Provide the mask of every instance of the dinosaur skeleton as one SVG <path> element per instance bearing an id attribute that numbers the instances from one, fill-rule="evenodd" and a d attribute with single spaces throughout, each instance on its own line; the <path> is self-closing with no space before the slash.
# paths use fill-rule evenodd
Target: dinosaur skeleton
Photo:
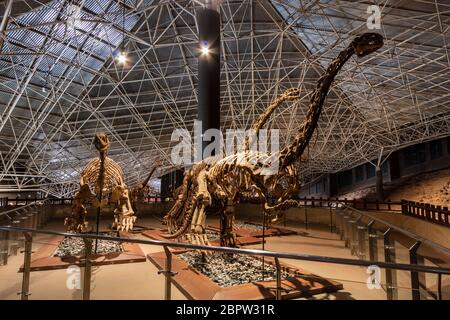
<path id="1" fill-rule="evenodd" d="M 152 169 L 145 180 L 141 183 L 138 183 L 131 189 L 130 196 L 132 208 L 135 213 L 137 212 L 137 204 L 143 202 L 144 194 L 149 194 L 151 190 L 150 185 L 149 187 L 148 183 L 161 162 L 157 161 L 155 166 Z"/>
<path id="2" fill-rule="evenodd" d="M 86 220 L 87 212 L 86 205 L 90 203 L 99 210 L 108 204 L 109 197 L 111 194 L 111 201 L 116 203 L 116 208 L 114 211 L 114 220 L 112 228 L 121 231 L 127 231 L 132 230 L 136 218 L 132 209 L 127 186 L 124 181 L 124 175 L 120 166 L 113 160 L 107 156 L 107 151 L 109 147 L 109 141 L 107 136 L 103 133 L 97 133 L 94 139 L 94 144 L 96 148 L 100 153 L 99 157 L 92 160 L 86 165 L 81 174 L 80 181 L 80 189 L 74 196 L 71 215 L 65 219 L 64 223 L 68 231 L 79 232 L 86 232 L 91 230 Z"/>
<path id="3" fill-rule="evenodd" d="M 217 157 L 210 157 L 192 166 L 185 174 L 182 185 L 179 189 L 175 203 L 165 217 L 169 234 L 163 235 L 167 238 L 178 238 L 185 235 L 189 241 L 195 244 L 210 245 L 205 233 L 206 213 L 216 212 L 220 214 L 221 229 L 220 240 L 222 246 L 235 246 L 235 234 L 233 233 L 234 207 L 241 195 L 256 193 L 261 201 L 264 213 L 274 222 L 278 219 L 282 211 L 290 207 L 299 206 L 298 202 L 290 198 L 299 190 L 298 170 L 294 164 L 301 157 L 309 142 L 317 125 L 326 96 L 336 75 L 348 59 L 355 53 L 360 57 L 367 55 L 382 47 L 384 41 L 380 35 L 373 33 L 367 33 L 357 37 L 332 61 L 324 74 L 318 81 L 316 88 L 311 97 L 308 111 L 305 120 L 301 126 L 293 142 L 278 153 L 270 155 L 256 151 L 250 151 L 249 147 L 253 141 L 249 138 L 246 139 L 244 151 L 227 156 L 221 159 Z M 285 101 L 299 99 L 299 93 L 298 89 L 290 89 L 268 107 L 251 128 L 256 131 L 260 129 L 278 106 Z M 272 167 L 274 161 L 278 161 L 278 170 L 273 174 L 267 174 Z M 274 204 L 270 204 L 270 199 L 277 199 Z"/>

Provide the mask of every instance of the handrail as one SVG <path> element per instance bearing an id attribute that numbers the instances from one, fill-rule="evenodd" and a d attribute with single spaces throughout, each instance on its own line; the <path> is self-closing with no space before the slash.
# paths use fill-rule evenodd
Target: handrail
<path id="1" fill-rule="evenodd" d="M 445 253 L 450 255 L 450 249 L 443 246 L 431 240 L 422 237 L 416 234 L 406 230 L 402 228 L 391 224 L 387 222 L 368 213 L 359 210 L 347 205 L 343 204 L 344 207 L 353 211 L 357 213 L 358 214 L 365 216 L 374 221 L 382 224 L 391 229 L 399 232 L 411 238 L 421 242 L 421 243 L 426 244 L 432 247 Z"/>
<path id="2" fill-rule="evenodd" d="M 90 239 L 98 239 L 123 242 L 162 246 L 167 247 L 186 248 L 198 250 L 214 251 L 239 254 L 255 255 L 298 260 L 311 261 L 327 263 L 360 266 L 370 266 L 375 265 L 381 268 L 421 272 L 450 275 L 450 268 L 444 268 L 416 265 L 374 261 L 332 257 L 291 253 L 281 252 L 273 252 L 264 250 L 252 249 L 241 249 L 226 247 L 197 245 L 188 243 L 173 242 L 145 239 L 137 239 L 107 236 L 92 234 L 79 234 L 63 232 L 25 228 L 0 226 L 0 230 L 5 231 L 19 231 L 33 233 L 38 233 L 71 237 L 76 237 Z"/>
<path id="3" fill-rule="evenodd" d="M 23 209 L 27 207 L 29 207 L 36 204 L 39 201 L 46 201 L 44 200 L 36 200 L 38 201 L 33 201 L 32 203 L 18 207 L 16 207 L 12 209 L 1 212 L 0 211 L 0 216 L 5 215 L 11 220 L 13 219 L 7 214 L 17 211 Z"/>

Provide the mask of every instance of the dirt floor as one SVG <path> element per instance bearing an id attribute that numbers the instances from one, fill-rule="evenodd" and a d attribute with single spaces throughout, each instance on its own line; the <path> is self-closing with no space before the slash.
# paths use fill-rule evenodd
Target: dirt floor
<path id="1" fill-rule="evenodd" d="M 444 206 L 450 206 L 450 169 L 446 169 L 422 174 L 408 178 L 401 179 L 401 180 L 392 184 L 385 184 L 385 198 L 392 200 L 399 200 L 403 199 L 427 203 Z M 374 197 L 375 191 L 375 187 L 369 187 L 339 195 L 342 198 L 357 199 Z"/>
<path id="2" fill-rule="evenodd" d="M 391 190 L 387 196 L 392 200 L 403 199 L 428 203 L 436 205 L 449 206 L 450 204 L 450 169 L 442 170 L 434 172 L 422 174 L 409 179 L 399 186 Z"/>

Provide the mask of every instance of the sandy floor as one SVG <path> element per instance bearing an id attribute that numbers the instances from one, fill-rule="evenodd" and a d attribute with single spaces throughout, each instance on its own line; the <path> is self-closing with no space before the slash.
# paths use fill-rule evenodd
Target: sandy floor
<path id="1" fill-rule="evenodd" d="M 91 299 L 164 299 L 164 277 L 157 274 L 157 270 L 149 261 L 139 263 L 95 267 L 93 275 Z M 345 289 L 337 293 L 316 295 L 310 299 L 386 299 L 386 293 L 381 289 L 369 290 L 366 285 L 367 274 L 366 268 L 322 263 L 291 260 L 285 260 L 284 262 L 307 270 L 321 276 L 331 278 L 343 283 Z M 325 231 L 315 230 L 306 230 L 300 226 L 294 229 L 301 233 L 298 235 L 269 238 L 265 246 L 266 250 L 289 252 L 338 257 L 353 258 L 350 254 L 350 250 L 344 247 L 344 243 L 338 239 L 337 235 Z M 72 275 L 66 270 L 56 270 L 54 271 L 40 271 L 31 273 L 30 290 L 32 294 L 29 299 L 81 299 L 81 293 L 78 289 L 68 289 L 67 283 Z M 0 267 L 0 299 L 18 299 L 17 294 L 20 290 L 22 274 L 16 272 L 23 261 L 23 256 L 20 254 L 10 258 L 8 265 Z M 139 220 L 139 225 L 148 226 L 161 226 L 157 219 L 147 218 Z M 49 238 L 44 236 L 36 236 L 33 249 L 35 251 Z M 161 251 L 160 247 L 146 245 L 141 247 L 145 253 Z M 62 230 L 62 222 L 56 221 L 49 224 L 46 228 L 54 230 Z M 186 299 L 174 286 L 172 290 L 172 299 Z M 405 290 L 405 295 L 399 297 L 409 299 L 410 292 Z M 261 245 L 255 245 L 251 248 L 261 248 Z"/>
<path id="2" fill-rule="evenodd" d="M 406 199 L 414 201 L 418 201 L 437 205 L 450 206 L 450 169 L 445 170 L 441 170 L 434 172 L 420 175 L 410 179 L 400 186 L 391 191 L 388 196 L 392 199 Z"/>
<path id="3" fill-rule="evenodd" d="M 403 199 L 445 206 L 450 206 L 450 169 L 446 169 L 433 172 L 421 174 L 410 178 L 406 178 L 396 182 L 392 185 L 385 185 L 385 198 L 393 200 L 399 200 Z M 363 189 L 357 190 L 340 195 L 341 198 L 358 199 L 366 197 L 371 198 L 375 197 L 375 187 L 369 187 Z"/>

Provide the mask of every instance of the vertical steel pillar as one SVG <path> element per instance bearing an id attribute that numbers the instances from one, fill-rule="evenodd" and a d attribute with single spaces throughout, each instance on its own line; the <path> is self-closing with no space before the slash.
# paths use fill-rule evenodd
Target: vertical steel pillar
<path id="1" fill-rule="evenodd" d="M 84 238 L 83 239 L 85 246 L 85 265 L 84 269 L 83 286 L 83 291 L 82 296 L 83 300 L 90 300 L 91 286 L 92 264 L 91 255 L 92 257 L 92 239 Z"/>
<path id="2" fill-rule="evenodd" d="M 25 239 L 24 258 L 23 272 L 22 287 L 20 294 L 21 298 L 21 300 L 28 300 L 28 296 L 31 295 L 29 291 L 30 276 L 31 266 L 32 242 L 32 237 L 31 233 L 25 232 L 23 234 Z"/>
<path id="3" fill-rule="evenodd" d="M 278 257 L 275 257 L 276 275 L 276 282 L 277 286 L 276 291 L 276 300 L 280 300 L 282 299 L 281 294 L 282 287 L 281 276 L 281 265 L 280 265 Z"/>
<path id="4" fill-rule="evenodd" d="M 383 174 L 380 166 L 376 166 L 376 192 L 377 200 L 379 201 L 383 201 L 384 199 L 383 179 Z"/>
<path id="5" fill-rule="evenodd" d="M 397 279 L 396 270 L 385 268 L 386 278 L 386 292 L 388 300 L 397 300 L 398 298 L 397 283 Z M 384 234 L 384 248 L 385 262 L 389 262 L 394 263 L 396 262 L 395 251 L 395 246 L 392 237 L 391 229 L 389 228 Z"/>
<path id="6" fill-rule="evenodd" d="M 171 289 L 172 277 L 176 275 L 178 273 L 172 271 L 172 254 L 167 246 L 164 246 L 165 256 L 166 254 L 165 270 L 160 270 L 159 269 L 158 274 L 163 274 L 165 277 L 165 300 L 171 300 Z"/>
<path id="7" fill-rule="evenodd" d="M 0 266 L 5 265 L 6 265 L 8 261 L 9 251 L 9 247 L 10 231 L 4 230 L 5 231 L 0 231 Z M 6 227 L 10 227 L 10 225 L 6 225 Z"/>
<path id="8" fill-rule="evenodd" d="M 367 259 L 366 258 L 366 228 L 367 230 L 366 226 L 362 225 L 357 225 L 357 237 L 358 253 L 358 257 L 363 260 Z"/>
<path id="9" fill-rule="evenodd" d="M 425 274 L 414 271 L 411 271 L 411 281 L 412 299 L 417 300 L 426 299 L 426 295 L 422 292 L 420 286 L 421 284 L 425 285 Z M 410 264 L 419 265 L 424 265 L 424 259 L 422 256 L 418 255 L 417 251 L 422 243 L 418 240 L 414 245 L 409 248 Z"/>
<path id="10" fill-rule="evenodd" d="M 369 260 L 374 261 L 378 261 L 378 236 L 376 230 L 373 229 L 374 220 L 373 220 L 368 223 L 367 228 L 368 236 L 369 256 Z"/>
<path id="11" fill-rule="evenodd" d="M 202 122 L 202 134 L 209 129 L 220 129 L 220 20 L 220 15 L 216 7 L 211 3 L 215 1 L 207 1 L 207 6 L 199 10 L 197 18 L 199 33 L 199 41 L 200 49 L 198 61 L 198 120 Z M 202 141 L 202 153 L 205 148 L 210 142 Z"/>

